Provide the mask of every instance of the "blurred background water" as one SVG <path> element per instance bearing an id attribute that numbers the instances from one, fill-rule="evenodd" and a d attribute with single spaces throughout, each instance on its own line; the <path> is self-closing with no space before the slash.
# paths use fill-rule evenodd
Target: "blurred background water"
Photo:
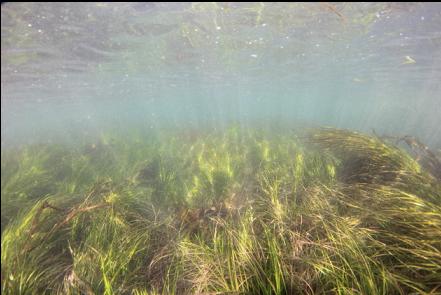
<path id="1" fill-rule="evenodd" d="M 413 135 L 434 148 L 441 148 L 441 3 L 104 3 L 5 3 L 1 7 L 1 142 L 3 147 L 36 142 L 73 141 L 84 135 L 94 136 L 111 130 L 178 128 L 222 128 L 233 123 L 246 127 L 265 124 L 276 124 L 289 128 L 300 124 L 329 126 L 390 135 Z"/>

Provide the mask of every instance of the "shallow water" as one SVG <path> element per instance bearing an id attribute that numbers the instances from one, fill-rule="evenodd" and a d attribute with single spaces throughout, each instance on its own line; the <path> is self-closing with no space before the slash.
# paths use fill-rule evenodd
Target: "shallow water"
<path id="1" fill-rule="evenodd" d="M 441 3 L 44 3 L 6 3 L 1 6 L 2 41 L 1 58 L 1 286 L 4 294 L 436 294 L 441 290 L 441 83 Z"/>
<path id="2" fill-rule="evenodd" d="M 296 124 L 324 125 L 370 132 L 374 129 L 380 134 L 413 135 L 434 148 L 441 145 L 441 85 L 441 5 L 437 3 L 288 4 L 254 3 L 119 3 L 58 4 L 7 3 L 2 5 L 2 52 L 1 56 L 2 146 L 23 142 L 54 140 L 73 140 L 82 134 L 95 135 L 112 128 L 211 127 L 216 128 L 228 126 L 232 121 L 248 127 L 263 121 L 289 126 Z"/>

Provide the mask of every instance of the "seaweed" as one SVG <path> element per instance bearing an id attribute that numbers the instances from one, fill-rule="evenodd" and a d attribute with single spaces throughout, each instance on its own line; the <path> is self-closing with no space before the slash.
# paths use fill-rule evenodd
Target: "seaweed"
<path id="1" fill-rule="evenodd" d="M 117 134 L 103 136 L 94 149 L 88 142 L 84 147 L 45 145 L 26 146 L 16 151 L 2 151 L 2 231 L 1 282 L 3 294 L 319 294 L 328 293 L 351 294 L 434 294 L 441 289 L 441 185 L 439 179 L 439 158 L 422 143 L 411 136 L 387 138 L 332 128 L 315 128 L 301 135 L 261 130 L 240 129 L 235 126 L 225 131 L 188 136 L 184 133 L 165 131 L 159 136 L 132 135 L 128 138 Z"/>

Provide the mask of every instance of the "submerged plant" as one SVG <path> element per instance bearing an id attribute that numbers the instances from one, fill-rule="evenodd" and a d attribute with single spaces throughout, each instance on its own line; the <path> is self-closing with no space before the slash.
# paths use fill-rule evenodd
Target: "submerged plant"
<path id="1" fill-rule="evenodd" d="M 306 137 L 256 130 L 241 130 L 236 126 L 224 132 L 186 135 L 166 132 L 158 136 L 104 137 L 97 143 L 87 144 L 86 148 L 49 145 L 28 146 L 16 151 L 2 151 L 2 268 L 2 293 L 7 294 L 318 294 L 328 293 L 349 294 L 434 294 L 441 291 L 441 185 L 436 171 L 438 155 L 426 150 L 414 153 L 415 159 L 403 149 L 382 139 L 350 131 L 327 128 L 310 130 Z"/>

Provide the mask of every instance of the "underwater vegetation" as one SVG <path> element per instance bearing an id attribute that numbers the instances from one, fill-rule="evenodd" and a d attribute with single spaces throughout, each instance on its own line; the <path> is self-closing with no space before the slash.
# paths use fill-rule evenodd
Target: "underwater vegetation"
<path id="1" fill-rule="evenodd" d="M 1 149 L 1 274 L 2 294 L 439 294 L 441 290 L 441 185 L 438 155 L 413 138 L 407 137 L 396 141 L 349 131 L 329 128 L 313 129 L 301 134 L 232 128 L 225 131 L 193 134 L 167 132 L 148 136 L 134 135 L 129 138 L 105 136 L 98 142 L 75 146 L 56 144 L 31 145 L 12 150 Z M 407 150 L 397 145 L 404 140 L 409 146 Z"/>

